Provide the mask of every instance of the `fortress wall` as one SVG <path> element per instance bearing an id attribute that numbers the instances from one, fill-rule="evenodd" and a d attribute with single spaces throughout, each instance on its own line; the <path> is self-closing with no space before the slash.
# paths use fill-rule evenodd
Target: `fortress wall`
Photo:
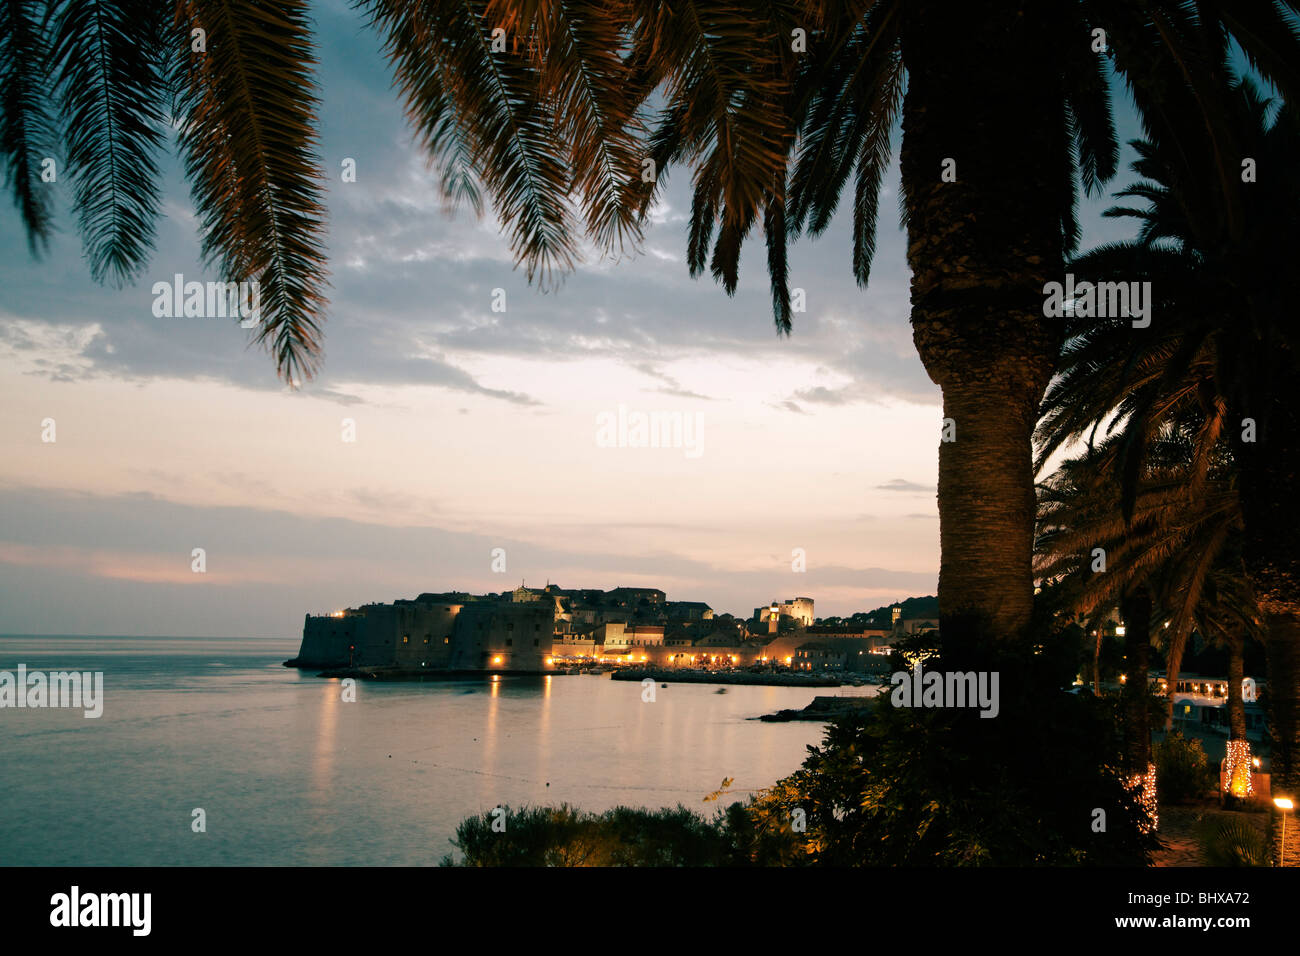
<path id="1" fill-rule="evenodd" d="M 339 618 L 307 615 L 305 619 L 303 635 L 298 656 L 298 666 L 324 668 L 346 666 L 349 659 L 349 645 L 354 642 L 361 619 L 353 616 Z"/>
<path id="2" fill-rule="evenodd" d="M 432 604 L 397 605 L 394 623 L 395 631 L 393 662 L 403 667 L 444 669 L 450 666 L 453 649 L 452 644 L 456 620 L 462 606 L 458 604 Z"/>
<path id="3" fill-rule="evenodd" d="M 304 668 L 387 667 L 470 670 L 539 671 L 550 670 L 555 615 L 552 601 L 519 603 L 475 601 L 466 604 L 414 603 L 368 605 L 340 617 L 307 615 L 296 665 Z"/>
<path id="4" fill-rule="evenodd" d="M 457 618 L 452 643 L 451 668 L 461 670 L 490 670 L 543 671 L 551 668 L 545 662 L 552 652 L 554 620 L 553 607 L 547 602 L 515 604 L 476 602 L 464 606 Z"/>

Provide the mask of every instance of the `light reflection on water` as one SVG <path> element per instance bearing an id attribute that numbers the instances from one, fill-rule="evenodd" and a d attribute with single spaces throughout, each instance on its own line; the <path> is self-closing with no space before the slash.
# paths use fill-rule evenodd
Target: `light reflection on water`
<path id="1" fill-rule="evenodd" d="M 821 723 L 763 723 L 745 718 L 809 703 L 815 694 L 873 694 L 870 688 L 727 687 L 679 684 L 656 688 L 655 703 L 642 703 L 641 685 L 588 675 L 414 683 L 358 683 L 355 704 L 341 701 L 340 684 L 279 666 L 297 643 L 239 639 L 0 637 L 0 670 L 103 670 L 104 717 L 85 720 L 80 710 L 0 710 L 0 865 L 250 865 L 431 864 L 453 849 L 448 841 L 461 818 L 505 804 L 567 803 L 596 811 L 620 804 L 657 807 L 681 804 L 713 812 L 701 799 L 730 775 L 739 794 L 769 785 L 798 767 L 808 746 L 821 740 Z M 191 810 L 206 809 L 207 833 L 191 832 Z"/>

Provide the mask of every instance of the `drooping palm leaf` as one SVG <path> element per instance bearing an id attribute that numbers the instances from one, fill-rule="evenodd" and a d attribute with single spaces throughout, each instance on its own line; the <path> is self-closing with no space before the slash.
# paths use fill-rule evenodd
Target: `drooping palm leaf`
<path id="1" fill-rule="evenodd" d="M 461 150 L 495 203 L 496 211 L 510 231 L 511 247 L 525 264 L 528 277 L 548 285 L 575 266 L 579 253 L 570 195 L 574 180 L 553 99 L 543 92 L 535 37 L 504 34 L 504 49 L 493 51 L 493 30 L 506 28 L 489 17 L 487 3 L 473 0 L 419 5 L 392 0 L 361 0 L 357 4 L 382 37 L 411 118 L 424 141 L 441 161 Z M 522 15 L 502 19 L 517 30 Z"/>
<path id="2" fill-rule="evenodd" d="M 40 254 L 48 244 L 52 229 L 50 184 L 41 180 L 42 160 L 53 157 L 50 152 L 54 137 L 54 117 L 50 107 L 49 92 L 42 80 L 46 72 L 48 52 L 43 20 L 43 3 L 26 0 L 5 0 L 0 11 L 0 166 L 26 229 L 29 246 L 34 255 Z"/>
<path id="3" fill-rule="evenodd" d="M 556 132 L 568 151 L 568 161 L 574 172 L 573 188 L 583 209 L 586 228 L 603 252 L 620 249 L 641 239 L 639 209 L 644 136 L 639 109 L 645 91 L 628 81 L 622 53 L 631 10 L 628 0 L 598 0 L 591 2 L 549 0 L 520 8 L 514 21 L 508 19 L 510 3 L 489 3 L 488 22 L 501 21 L 530 39 L 543 95 L 558 123 Z"/>
<path id="4" fill-rule="evenodd" d="M 179 0 L 174 25 L 174 41 L 185 51 L 178 99 L 181 146 L 187 173 L 202 220 L 204 257 L 217 263 L 227 281 L 260 281 L 261 317 L 256 340 L 270 348 L 280 375 L 293 385 L 312 375 L 318 366 L 327 279 L 324 245 L 323 173 L 315 153 L 317 138 L 317 101 L 312 74 L 315 61 L 307 2 L 276 0 L 272 3 L 243 0 Z M 206 31 L 206 52 L 193 51 L 190 40 L 193 28 Z"/>
<path id="5" fill-rule="evenodd" d="M 50 65 L 67 147 L 66 166 L 74 185 L 73 206 L 93 279 L 121 285 L 132 282 L 146 265 L 153 246 L 160 203 L 157 156 L 164 139 L 165 74 L 163 37 L 155 4 L 147 0 L 65 0 L 52 9 Z"/>

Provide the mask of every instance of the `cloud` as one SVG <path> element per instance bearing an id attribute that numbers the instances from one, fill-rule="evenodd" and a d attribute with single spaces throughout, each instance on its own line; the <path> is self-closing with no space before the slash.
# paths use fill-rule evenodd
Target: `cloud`
<path id="1" fill-rule="evenodd" d="M 713 401 L 711 397 L 683 388 L 677 379 L 648 363 L 641 362 L 632 366 L 635 370 L 664 383 L 664 387 L 658 388 L 656 392 L 677 397 Z"/>
<path id="2" fill-rule="evenodd" d="M 817 386 L 798 390 L 793 395 L 794 399 L 810 403 L 828 405 L 844 405 L 860 400 L 854 396 L 849 388 L 830 389 L 823 386 Z"/>
<path id="3" fill-rule="evenodd" d="M 877 489 L 881 490 L 911 493 L 922 493 L 933 492 L 936 490 L 934 486 L 925 485 L 897 478 L 876 486 Z"/>

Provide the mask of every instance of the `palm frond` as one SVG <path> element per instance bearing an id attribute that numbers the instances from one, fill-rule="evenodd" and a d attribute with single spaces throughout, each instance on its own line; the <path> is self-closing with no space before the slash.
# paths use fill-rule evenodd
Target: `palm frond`
<path id="1" fill-rule="evenodd" d="M 568 165 L 573 154 L 559 134 L 563 123 L 583 122 L 557 116 L 555 100 L 545 92 L 537 62 L 539 37 L 509 36 L 504 50 L 494 51 L 492 32 L 498 27 L 487 19 L 487 4 L 481 0 L 468 0 L 420 5 L 394 0 L 362 0 L 357 4 L 381 38 L 405 100 L 408 115 L 436 160 L 466 155 L 510 232 L 511 247 L 525 266 L 528 278 L 548 286 L 573 269 L 579 257 L 573 211 L 568 202 L 575 178 Z M 581 77 L 559 76 L 559 64 L 550 75 L 551 88 L 564 87 L 580 100 L 584 86 Z M 587 212 L 598 223 L 609 212 L 593 199 Z M 586 122 L 608 122 L 593 109 L 588 110 Z M 604 155 L 591 144 L 582 144 L 588 157 Z M 522 10 L 508 19 L 516 28 L 528 11 Z M 564 68 L 573 70 L 572 50 Z M 615 210 L 614 226 L 625 222 Z M 595 171 L 580 170 L 590 180 Z"/>
<path id="2" fill-rule="evenodd" d="M 49 52 L 43 21 L 43 3 L 32 0 L 6 0 L 0 12 L 0 164 L 25 228 L 29 247 L 33 255 L 39 255 L 47 246 L 53 228 L 49 185 L 41 180 L 41 162 L 51 155 L 54 121 L 44 80 Z"/>
<path id="3" fill-rule="evenodd" d="M 1084 20 L 1082 7 L 1072 4 L 1065 7 L 1067 39 L 1061 45 L 1065 81 L 1066 107 L 1074 123 L 1073 134 L 1076 145 L 1078 168 L 1085 195 L 1094 197 L 1115 174 L 1119 155 L 1104 54 L 1093 51 L 1090 42 L 1092 25 Z"/>
<path id="4" fill-rule="evenodd" d="M 181 120 L 180 139 L 185 168 L 202 221 L 204 258 L 216 262 L 229 281 L 260 281 L 261 319 L 256 341 L 269 347 L 280 375 L 293 386 L 317 370 L 327 280 L 322 195 L 323 174 L 316 156 L 317 100 L 312 76 L 315 60 L 306 1 L 280 0 L 270 3 L 247 0 L 179 0 L 174 25 L 176 41 L 187 54 L 178 104 Z M 193 28 L 206 30 L 207 52 L 193 52 L 188 39 Z"/>
<path id="5" fill-rule="evenodd" d="M 146 266 L 155 238 L 160 201 L 157 156 L 164 139 L 165 72 L 161 29 L 156 5 L 146 0 L 65 0 L 52 10 L 50 64 L 66 140 L 66 165 L 74 185 L 73 207 L 93 279 L 120 286 L 132 282 Z"/>

